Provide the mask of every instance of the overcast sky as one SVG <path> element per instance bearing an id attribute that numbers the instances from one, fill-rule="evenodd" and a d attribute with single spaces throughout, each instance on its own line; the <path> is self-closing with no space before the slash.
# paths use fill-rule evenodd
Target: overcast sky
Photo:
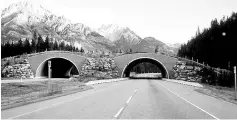
<path id="1" fill-rule="evenodd" d="M 116 24 L 122 26 L 127 26 L 136 33 L 143 38 L 146 37 L 151 36 L 166 43 L 182 43 L 186 42 L 194 35 L 199 25 L 201 31 L 204 27 L 209 27 L 212 19 L 216 18 L 220 19 L 224 16 L 230 16 L 232 12 L 237 12 L 237 0 L 30 0 L 40 4 L 44 7 L 49 10 L 53 13 L 57 15 L 63 15 L 67 18 L 74 22 L 82 23 L 87 25 L 93 28 L 97 28 L 104 24 Z M 21 0 L 1 0 L 1 9 L 8 7 L 11 4 Z"/>

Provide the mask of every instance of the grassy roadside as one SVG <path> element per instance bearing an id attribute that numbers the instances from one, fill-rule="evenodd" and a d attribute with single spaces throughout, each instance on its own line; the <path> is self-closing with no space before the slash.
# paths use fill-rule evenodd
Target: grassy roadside
<path id="1" fill-rule="evenodd" d="M 5 107 L 9 106 L 13 106 L 20 103 L 25 103 L 30 101 L 37 100 L 48 97 L 53 96 L 61 95 L 67 93 L 74 91 L 82 91 L 87 90 L 93 88 L 89 86 L 86 86 L 83 82 L 74 81 L 64 80 L 62 81 L 52 81 L 53 84 L 56 84 L 60 86 L 62 90 L 61 92 L 53 93 L 55 94 L 50 94 L 47 89 L 48 87 L 48 85 L 46 81 L 29 82 L 21 83 L 2 83 L 1 86 L 1 104 L 2 108 Z"/>
<path id="2" fill-rule="evenodd" d="M 209 85 L 205 84 L 201 84 L 205 87 L 196 89 L 194 90 L 200 93 L 214 97 L 218 99 L 220 99 L 233 103 L 237 105 L 237 99 L 235 99 L 235 92 L 234 88 L 225 87 L 217 86 Z"/>

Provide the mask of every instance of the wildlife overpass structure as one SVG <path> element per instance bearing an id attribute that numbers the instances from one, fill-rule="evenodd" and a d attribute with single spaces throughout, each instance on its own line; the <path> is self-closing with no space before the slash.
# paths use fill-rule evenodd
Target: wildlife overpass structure
<path id="1" fill-rule="evenodd" d="M 87 57 L 77 54 L 71 52 L 53 51 L 48 51 L 50 52 L 46 52 L 39 54 L 34 55 L 28 58 L 29 61 L 31 66 L 32 71 L 34 74 L 34 76 L 38 78 L 43 77 L 47 77 L 48 75 L 48 60 L 52 61 L 52 66 L 51 64 L 52 72 L 52 77 L 56 78 L 69 77 L 71 73 L 72 74 L 79 74 L 82 69 L 82 67 L 87 59 Z M 117 66 L 119 76 L 124 77 L 128 77 L 131 69 L 136 65 L 142 62 L 148 62 L 156 65 L 160 70 L 163 78 L 172 78 L 174 74 L 172 70 L 173 66 L 176 64 L 177 60 L 176 58 L 171 57 L 160 54 L 152 53 L 137 53 L 133 54 L 126 54 L 119 56 L 117 56 L 113 58 Z"/>

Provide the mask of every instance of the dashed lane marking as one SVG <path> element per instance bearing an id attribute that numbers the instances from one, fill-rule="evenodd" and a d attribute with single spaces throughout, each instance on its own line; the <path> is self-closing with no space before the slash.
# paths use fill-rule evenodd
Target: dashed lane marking
<path id="1" fill-rule="evenodd" d="M 123 111 L 131 100 L 135 94 L 138 90 L 139 89 L 136 89 L 133 94 L 133 95 L 129 97 L 129 98 L 126 102 L 124 106 L 121 108 L 120 109 L 114 116 L 115 119 L 118 119 L 119 117 L 119 115 L 120 117 Z"/>

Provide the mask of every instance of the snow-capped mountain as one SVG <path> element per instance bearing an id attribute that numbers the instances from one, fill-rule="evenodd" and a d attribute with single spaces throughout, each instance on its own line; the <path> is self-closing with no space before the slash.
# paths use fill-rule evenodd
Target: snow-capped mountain
<path id="1" fill-rule="evenodd" d="M 22 1 L 24 2 L 19 2 L 11 5 L 7 8 L 2 11 L 1 18 L 1 35 L 2 43 L 9 40 L 13 40 L 11 41 L 27 38 L 31 39 L 35 30 L 39 34 L 40 34 L 44 37 L 49 36 L 58 40 L 68 41 L 72 44 L 79 44 L 86 49 L 91 50 L 97 49 L 103 51 L 110 51 L 112 50 L 107 48 L 112 48 L 115 46 L 112 42 L 91 29 L 91 28 L 83 24 L 79 23 L 74 23 L 67 19 L 63 16 L 57 16 L 52 13 L 44 8 L 40 5 L 27 1 Z"/>
<path id="2" fill-rule="evenodd" d="M 178 48 L 182 45 L 179 43 L 172 44 L 170 43 L 166 43 L 166 45 L 170 46 L 168 47 Z"/>
<path id="3" fill-rule="evenodd" d="M 133 49 L 136 53 L 136 51 L 151 52 L 155 52 L 155 48 L 158 47 L 158 51 L 160 52 L 167 53 L 171 55 L 176 54 L 176 49 L 173 47 L 168 46 L 168 45 L 161 41 L 156 39 L 153 37 L 145 37 L 140 43 L 133 46 Z"/>
<path id="4" fill-rule="evenodd" d="M 44 38 L 47 36 L 59 41 L 64 41 L 70 44 L 72 44 L 78 47 L 83 47 L 86 51 L 91 50 L 96 51 L 96 49 L 99 51 L 113 51 L 121 49 L 122 51 L 126 51 L 129 49 L 140 52 L 154 52 L 155 46 L 160 46 L 163 50 L 172 51 L 173 46 L 169 46 L 162 42 L 151 37 L 148 37 L 143 39 L 134 32 L 127 27 L 123 27 L 116 25 L 108 24 L 110 25 L 103 25 L 98 29 L 94 29 L 87 26 L 81 23 L 74 23 L 67 19 L 63 16 L 57 16 L 52 13 L 40 5 L 33 2 L 27 1 L 22 1 L 11 5 L 3 10 L 1 16 L 1 42 L 3 43 L 7 41 L 16 41 L 20 39 L 32 39 L 33 33 L 35 32 L 40 35 Z"/>
<path id="5" fill-rule="evenodd" d="M 127 27 L 121 27 L 117 25 L 109 24 L 107 25 L 103 25 L 99 28 L 97 32 L 104 36 L 105 37 L 113 42 L 114 42 L 121 39 L 127 39 L 128 41 L 129 42 L 133 44 L 137 44 L 142 39 L 131 30 Z"/>
<path id="6" fill-rule="evenodd" d="M 118 49 L 122 49 L 125 50 L 131 48 L 132 48 L 132 46 L 137 44 L 141 42 L 142 38 L 141 38 L 135 33 L 127 27 L 121 27 L 117 25 L 109 24 L 107 25 L 103 25 L 96 31 L 105 37 L 113 42 L 114 42 L 114 43 Z"/>

